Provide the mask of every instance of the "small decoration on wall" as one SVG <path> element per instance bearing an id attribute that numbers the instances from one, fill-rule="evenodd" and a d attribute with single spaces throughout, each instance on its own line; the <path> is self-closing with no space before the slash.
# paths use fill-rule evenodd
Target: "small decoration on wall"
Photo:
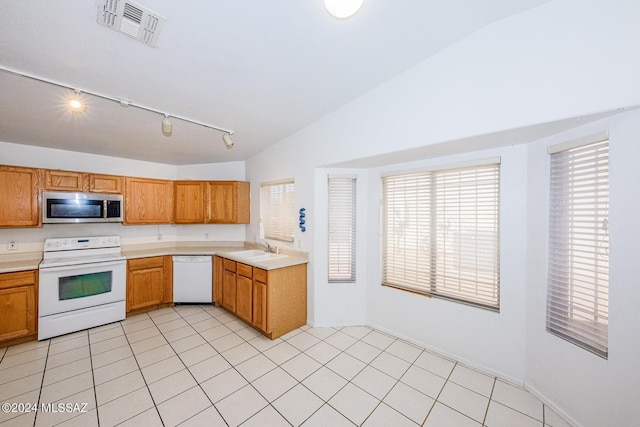
<path id="1" fill-rule="evenodd" d="M 306 219 L 305 221 L 306 213 L 305 214 L 306 209 L 304 208 L 300 208 L 299 213 L 299 226 L 301 231 L 304 232 L 306 231 L 306 225 L 305 227 Z"/>

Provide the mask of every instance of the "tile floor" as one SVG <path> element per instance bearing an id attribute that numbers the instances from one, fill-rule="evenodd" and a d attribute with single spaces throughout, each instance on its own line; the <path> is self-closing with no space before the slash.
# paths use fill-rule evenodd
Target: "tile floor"
<path id="1" fill-rule="evenodd" d="M 206 305 L 180 305 L 129 318 L 124 321 L 39 342 L 30 342 L 0 350 L 0 403 L 14 405 L 0 410 L 0 425 L 5 426 L 227 426 L 417 426 L 510 426 L 562 427 L 569 425 L 527 391 L 367 327 L 319 328 L 303 327 L 272 342 L 218 307 Z"/>

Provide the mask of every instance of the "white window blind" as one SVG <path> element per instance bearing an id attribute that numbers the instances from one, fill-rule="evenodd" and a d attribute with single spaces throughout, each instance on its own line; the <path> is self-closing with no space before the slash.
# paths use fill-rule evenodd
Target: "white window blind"
<path id="1" fill-rule="evenodd" d="M 499 164 L 484 165 L 383 177 L 383 284 L 418 292 L 456 300 L 496 310 L 499 309 Z"/>
<path id="2" fill-rule="evenodd" d="M 295 199 L 295 186 L 293 181 L 288 181 L 261 185 L 261 216 L 264 238 L 292 242 L 294 239 L 295 217 L 294 207 Z"/>
<path id="3" fill-rule="evenodd" d="M 356 198 L 356 179 L 351 177 L 328 177 L 328 214 L 329 220 L 328 241 L 328 282 L 355 282 L 355 264 Z"/>
<path id="4" fill-rule="evenodd" d="M 609 265 L 608 210 L 609 201 L 608 156 L 608 140 L 558 152 L 551 155 L 550 203 L 547 327 L 548 331 L 605 358 L 608 358 L 608 309 Z"/>

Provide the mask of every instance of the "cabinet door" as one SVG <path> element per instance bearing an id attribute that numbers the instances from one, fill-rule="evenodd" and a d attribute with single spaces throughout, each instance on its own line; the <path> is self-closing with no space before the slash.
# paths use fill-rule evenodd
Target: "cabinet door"
<path id="1" fill-rule="evenodd" d="M 224 269 L 223 264 L 223 259 L 219 256 L 214 256 L 213 275 L 213 298 L 215 305 L 219 306 L 222 305 L 223 299 L 223 273 Z"/>
<path id="2" fill-rule="evenodd" d="M 84 188 L 84 178 L 85 174 L 81 172 L 54 170 L 44 170 L 44 190 L 65 191 L 69 191 L 82 192 Z"/>
<path id="3" fill-rule="evenodd" d="M 252 279 L 247 277 L 238 275 L 237 278 L 237 284 L 236 313 L 238 317 L 250 323 L 252 322 Z"/>
<path id="4" fill-rule="evenodd" d="M 41 225 L 41 216 L 40 212 L 39 195 L 41 186 L 40 175 L 40 171 L 36 169 L 5 166 L 0 166 L 0 227 L 22 227 L 37 226 Z"/>
<path id="5" fill-rule="evenodd" d="M 204 223 L 204 183 L 195 181 L 176 181 L 174 184 L 174 222 L 179 223 Z"/>
<path id="6" fill-rule="evenodd" d="M 253 284 L 253 314 L 252 325 L 266 333 L 270 333 L 268 322 L 267 309 L 268 311 L 267 302 L 268 301 L 267 292 L 268 288 L 266 283 L 259 282 L 254 279 Z"/>
<path id="7" fill-rule="evenodd" d="M 224 270 L 223 273 L 223 296 L 222 294 L 223 301 L 222 303 L 223 307 L 232 312 L 235 313 L 236 309 L 236 273 L 228 270 Z"/>
<path id="8" fill-rule="evenodd" d="M 108 193 L 120 194 L 123 192 L 122 185 L 123 177 L 119 176 L 108 175 L 90 174 L 89 177 L 89 192 Z"/>
<path id="9" fill-rule="evenodd" d="M 36 283 L 37 271 L 27 271 L 23 272 L 0 274 L 0 342 L 35 334 L 37 332 L 36 323 Z"/>
<path id="10" fill-rule="evenodd" d="M 127 283 L 127 312 L 147 307 L 160 305 L 163 301 L 164 269 L 160 266 L 151 268 L 134 271 L 129 272 Z"/>
<path id="11" fill-rule="evenodd" d="M 166 224 L 171 222 L 173 208 L 173 186 L 171 181 L 126 177 L 125 180 L 125 193 L 124 197 L 125 211 L 124 224 Z"/>
<path id="12" fill-rule="evenodd" d="M 206 191 L 207 201 L 207 212 L 206 223 L 249 223 L 249 182 L 227 181 L 213 181 L 207 183 Z"/>

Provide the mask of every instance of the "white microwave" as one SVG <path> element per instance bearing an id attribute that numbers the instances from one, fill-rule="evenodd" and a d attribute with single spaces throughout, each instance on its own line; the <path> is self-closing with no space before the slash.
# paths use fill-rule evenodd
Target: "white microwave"
<path id="1" fill-rule="evenodd" d="M 123 207 L 123 196 L 118 194 L 86 193 L 54 192 L 43 192 L 43 224 L 60 223 L 80 223 L 103 222 L 122 222 L 124 210 Z"/>

